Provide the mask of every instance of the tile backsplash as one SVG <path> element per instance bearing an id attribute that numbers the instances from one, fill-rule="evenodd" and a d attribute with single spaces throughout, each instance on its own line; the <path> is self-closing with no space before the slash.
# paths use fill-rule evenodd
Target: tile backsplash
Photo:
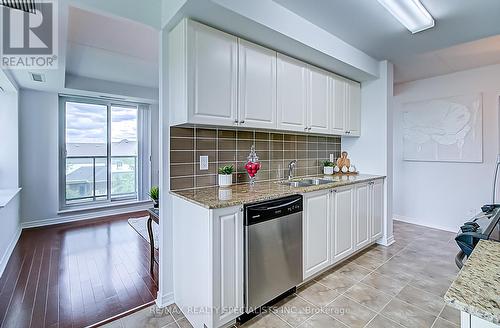
<path id="1" fill-rule="evenodd" d="M 243 183 L 248 182 L 249 178 L 244 168 L 251 146 L 254 145 L 262 167 L 255 177 L 257 181 L 284 179 L 288 176 L 288 163 L 293 160 L 298 160 L 295 172 L 296 177 L 319 175 L 322 170 L 321 161 L 329 159 L 329 154 L 334 154 L 336 159 L 340 154 L 340 137 L 305 134 L 283 133 L 247 130 L 238 130 L 192 127 L 171 127 L 171 189 L 175 190 L 207 187 L 217 185 L 217 168 L 226 165 L 232 165 L 236 168 L 232 183 Z M 199 170 L 200 156 L 208 156 L 209 163 L 208 170 Z"/>

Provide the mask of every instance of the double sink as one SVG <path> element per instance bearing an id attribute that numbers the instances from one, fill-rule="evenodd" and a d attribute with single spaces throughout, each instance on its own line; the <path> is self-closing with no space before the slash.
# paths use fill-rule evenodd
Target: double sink
<path id="1" fill-rule="evenodd" d="M 280 183 L 293 187 L 305 187 L 321 185 L 331 183 L 335 181 L 325 179 L 313 178 L 307 178 L 305 179 L 289 181 L 283 181 Z"/>

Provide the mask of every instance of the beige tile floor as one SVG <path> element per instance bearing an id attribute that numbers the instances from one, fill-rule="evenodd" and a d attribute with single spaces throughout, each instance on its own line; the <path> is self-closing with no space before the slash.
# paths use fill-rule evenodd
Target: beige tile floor
<path id="1" fill-rule="evenodd" d="M 269 327 L 276 328 L 305 327 L 344 327 L 365 327 L 378 328 L 405 327 L 409 328 L 422 327 L 458 327 L 460 315 L 458 311 L 444 304 L 443 296 L 458 272 L 454 262 L 454 257 L 458 251 L 453 233 L 400 222 L 394 222 L 394 234 L 396 242 L 388 247 L 377 245 L 369 248 L 356 256 L 324 273 L 298 289 L 296 293 L 281 301 L 268 311 L 254 318 L 240 328 L 252 328 Z M 173 305 L 166 309 L 148 308 L 116 321 L 105 327 L 111 328 L 146 327 L 168 328 L 181 327 L 191 327 L 177 307 Z"/>

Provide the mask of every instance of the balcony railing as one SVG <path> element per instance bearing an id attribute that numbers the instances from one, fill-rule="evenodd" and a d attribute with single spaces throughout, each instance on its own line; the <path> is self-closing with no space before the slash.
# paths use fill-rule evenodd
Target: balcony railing
<path id="1" fill-rule="evenodd" d="M 106 156 L 68 156 L 66 159 L 66 174 L 65 195 L 66 203 L 72 203 L 125 199 L 137 199 L 137 180 L 138 176 L 137 167 L 137 156 L 111 156 L 111 169 L 108 168 L 108 161 Z M 107 192 L 111 188 L 111 193 Z"/>

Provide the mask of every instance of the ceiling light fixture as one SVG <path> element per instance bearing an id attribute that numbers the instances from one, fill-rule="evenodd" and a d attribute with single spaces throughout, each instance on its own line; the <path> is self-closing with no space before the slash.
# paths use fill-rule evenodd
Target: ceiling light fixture
<path id="1" fill-rule="evenodd" d="M 413 34 L 423 31 L 430 28 L 434 27 L 435 23 L 433 18 L 419 0 L 376 0 L 387 10 L 403 25 Z"/>

